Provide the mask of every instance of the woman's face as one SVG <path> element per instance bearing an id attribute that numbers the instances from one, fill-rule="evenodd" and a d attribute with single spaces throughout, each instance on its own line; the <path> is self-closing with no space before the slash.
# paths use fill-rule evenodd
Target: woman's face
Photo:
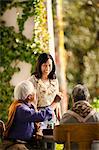
<path id="1" fill-rule="evenodd" d="M 42 75 L 47 75 L 47 77 L 52 70 L 52 60 L 50 59 L 48 59 L 47 62 L 42 64 L 41 67 Z"/>

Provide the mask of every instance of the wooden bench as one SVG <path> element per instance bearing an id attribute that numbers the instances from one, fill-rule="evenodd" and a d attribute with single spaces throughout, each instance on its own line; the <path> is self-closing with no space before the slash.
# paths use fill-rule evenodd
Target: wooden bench
<path id="1" fill-rule="evenodd" d="M 71 142 L 73 142 L 77 143 L 79 148 L 77 149 L 82 150 L 91 150 L 91 147 L 92 141 L 97 140 L 99 140 L 99 123 L 78 123 L 74 124 L 70 124 L 60 125 L 55 126 L 55 127 L 53 131 L 53 137 L 55 142 L 58 143 L 65 143 L 66 147 L 65 146 L 66 150 L 70 150 L 71 148 Z"/>

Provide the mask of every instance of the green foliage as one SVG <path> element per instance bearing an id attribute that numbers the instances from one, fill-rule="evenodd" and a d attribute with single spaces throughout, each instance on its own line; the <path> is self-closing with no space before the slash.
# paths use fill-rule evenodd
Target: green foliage
<path id="1" fill-rule="evenodd" d="M 96 98 L 96 96 L 93 100 L 92 104 L 93 108 L 95 108 L 98 113 L 99 111 L 99 98 Z"/>
<path id="2" fill-rule="evenodd" d="M 97 94 L 97 92 L 99 88 L 99 64 L 98 66 L 99 58 L 99 32 L 99 17 L 98 4 L 97 0 L 89 0 L 91 1 L 83 0 L 79 1 L 75 0 L 64 0 L 64 25 L 65 43 L 65 47 L 68 52 L 68 58 L 67 73 L 67 77 L 69 89 L 73 89 L 73 87 L 75 84 L 82 83 L 86 84 L 90 90 L 92 97 L 96 97 L 99 95 L 99 91 Z M 71 93 L 71 91 L 68 92 Z"/>
<path id="3" fill-rule="evenodd" d="M 13 91 L 14 87 L 10 85 L 10 81 L 14 73 L 20 71 L 18 67 L 17 66 L 17 62 L 20 61 L 24 61 L 28 63 L 32 64 L 32 68 L 31 72 L 33 72 L 38 55 L 44 51 L 48 51 L 48 36 L 45 21 L 46 23 L 46 14 L 44 4 L 44 0 L 28 0 L 30 1 L 16 2 L 15 4 L 13 0 L 12 4 L 11 1 L 8 6 L 6 2 L 6 6 L 2 0 L 2 11 L 1 15 L 7 8 L 18 7 L 22 7 L 22 14 L 18 14 L 17 22 L 18 22 L 19 29 L 19 33 L 17 33 L 14 31 L 14 27 L 8 27 L 3 24 L 1 20 L 0 31 L 0 37 L 1 35 L 0 44 L 0 58 L 1 56 L 0 63 L 0 113 L 0 119 L 3 119 L 1 120 L 6 121 L 7 119 L 7 112 L 9 105 L 13 99 Z M 28 40 L 22 33 L 24 29 L 24 24 L 25 22 L 30 16 L 34 16 L 35 27 L 33 30 L 33 35 L 32 40 Z M 14 65 L 11 64 L 14 63 Z"/>
<path id="4" fill-rule="evenodd" d="M 19 27 L 19 32 L 20 30 L 21 34 L 24 29 L 24 24 L 26 20 L 27 20 L 29 16 L 33 16 L 34 14 L 34 9 L 32 5 L 33 5 L 33 0 L 29 0 L 31 1 L 27 1 L 26 3 L 16 3 L 16 7 L 22 7 L 23 11 L 24 12 L 20 15 L 19 13 L 18 16 L 17 20 Z M 15 4 L 14 3 L 14 5 L 15 5 Z M 31 6 L 32 6 L 32 7 L 31 8 Z"/>
<path id="5" fill-rule="evenodd" d="M 38 56 L 39 52 L 35 51 L 36 50 L 31 47 L 31 41 L 27 40 L 23 35 L 19 33 L 15 33 L 14 29 L 13 27 L 9 27 L 1 26 L 0 29 L 0 34 L 2 38 L 1 37 L 0 44 L 0 53 L 1 57 L 0 62 L 0 109 L 2 113 L 2 115 L 0 112 L 0 118 L 4 120 L 4 119 L 6 116 L 6 109 L 7 109 L 9 104 L 10 104 L 13 97 L 13 86 L 11 86 L 9 82 L 10 82 L 11 78 L 14 73 L 19 71 L 19 68 L 16 68 L 17 62 L 17 60 L 24 61 L 25 61 L 32 64 L 32 71 L 33 71 L 37 56 Z M 11 65 L 11 64 L 13 61 L 16 62 L 14 66 Z"/>
<path id="6" fill-rule="evenodd" d="M 46 7 L 44 1 L 45 0 L 35 0 L 33 1 L 34 7 L 35 5 L 36 3 L 36 8 L 35 6 L 34 9 L 34 24 L 35 22 L 34 37 L 35 37 L 34 41 L 38 47 L 38 49 L 40 49 L 46 52 L 47 50 L 48 52 L 48 40 L 49 36 L 47 30 L 47 20 Z"/>
<path id="7" fill-rule="evenodd" d="M 14 0 L 0 0 L 0 14 L 1 16 L 6 9 L 9 3 L 10 3 Z"/>

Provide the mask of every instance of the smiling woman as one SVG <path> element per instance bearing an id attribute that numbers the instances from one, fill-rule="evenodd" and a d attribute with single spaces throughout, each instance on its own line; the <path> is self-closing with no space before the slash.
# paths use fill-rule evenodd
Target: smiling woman
<path id="1" fill-rule="evenodd" d="M 42 81 L 47 80 L 47 76 L 48 76 L 52 69 L 52 61 L 53 60 L 49 59 L 44 63 L 43 63 L 41 67 L 42 75 L 42 80 L 44 80 Z M 46 82 L 47 81 L 45 81 L 45 82 Z"/>
<path id="2" fill-rule="evenodd" d="M 46 107 L 50 105 L 55 97 L 57 97 L 61 99 L 61 94 L 59 92 L 59 88 L 58 81 L 56 77 L 56 73 L 55 70 L 56 72 L 55 64 L 53 58 L 50 54 L 46 53 L 42 53 L 39 57 L 37 63 L 35 71 L 31 77 L 30 76 L 29 81 L 31 81 L 35 87 L 37 91 L 37 105 L 38 109 L 46 108 Z M 50 127 L 53 128 L 55 124 L 59 122 L 60 116 L 61 118 L 60 104 L 58 103 L 56 108 L 54 112 L 53 110 L 52 120 L 48 121 L 50 120 L 45 121 L 40 124 L 40 128 L 38 129 L 37 136 L 38 134 L 42 135 L 42 129 L 45 129 Z M 51 144 L 50 143 L 48 148 L 49 150 L 51 146 Z M 59 95 L 59 97 L 57 96 L 55 95 Z"/>

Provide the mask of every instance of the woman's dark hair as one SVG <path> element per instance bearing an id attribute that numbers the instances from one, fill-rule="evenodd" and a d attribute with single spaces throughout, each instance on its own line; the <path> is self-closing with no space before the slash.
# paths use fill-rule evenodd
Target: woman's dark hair
<path id="1" fill-rule="evenodd" d="M 75 102 L 79 101 L 84 100 L 88 101 L 90 97 L 89 91 L 88 90 L 86 86 L 79 84 L 75 86 L 72 92 L 72 96 L 74 100 L 74 102 Z"/>
<path id="2" fill-rule="evenodd" d="M 40 79 L 42 77 L 42 73 L 41 68 L 42 64 L 47 62 L 48 59 L 51 59 L 52 61 L 52 71 L 49 73 L 48 78 L 51 79 L 56 79 L 55 69 L 56 71 L 55 64 L 53 58 L 50 54 L 44 53 L 40 54 L 40 56 L 38 57 L 37 64 L 35 70 L 35 72 L 33 73 L 36 77 L 36 78 Z"/>

